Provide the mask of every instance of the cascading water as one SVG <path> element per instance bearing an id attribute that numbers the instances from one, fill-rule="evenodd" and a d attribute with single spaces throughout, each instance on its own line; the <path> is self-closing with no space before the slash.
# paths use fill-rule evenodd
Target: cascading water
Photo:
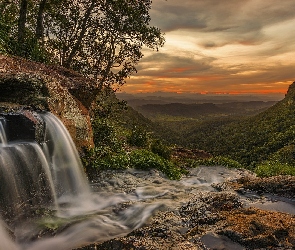
<path id="1" fill-rule="evenodd" d="M 6 144 L 7 142 L 7 140 L 5 130 L 5 119 L 0 117 L 0 144 Z"/>
<path id="2" fill-rule="evenodd" d="M 62 202 L 66 202 L 72 199 L 77 199 L 77 197 L 90 197 L 90 190 L 85 176 L 83 172 L 82 164 L 75 146 L 67 130 L 59 119 L 50 113 L 40 114 L 46 124 L 45 141 L 42 146 L 46 159 L 50 167 L 51 174 L 54 185 L 54 197 L 58 198 L 60 203 Z"/>
<path id="3" fill-rule="evenodd" d="M 100 194 L 91 192 L 79 158 L 78 153 L 68 132 L 60 120 L 50 113 L 37 114 L 45 123 L 44 143 L 39 144 L 33 141 L 7 141 L 5 119 L 0 116 L 0 210 L 3 221 L 0 220 L 0 240 L 7 245 L 6 249 L 52 249 L 59 250 L 71 249 L 98 241 L 102 241 L 126 233 L 135 228 L 139 227 L 158 205 L 134 205 L 120 213 L 115 214 L 112 210 L 112 206 L 121 202 L 138 199 L 135 194 Z M 40 239 L 40 235 L 44 235 L 53 228 L 60 227 L 64 229 L 54 237 L 44 237 Z M 9 235 L 13 235 L 13 242 Z M 4 248 L 0 244 L 0 250 Z"/>

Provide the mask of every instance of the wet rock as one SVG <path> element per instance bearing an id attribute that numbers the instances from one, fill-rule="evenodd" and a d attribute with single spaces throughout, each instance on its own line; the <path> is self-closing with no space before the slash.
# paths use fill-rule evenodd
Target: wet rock
<path id="1" fill-rule="evenodd" d="M 60 118 L 67 128 L 71 135 L 78 149 L 85 147 L 93 146 L 93 142 L 89 111 L 90 106 L 98 92 L 94 82 L 90 81 L 73 71 L 59 67 L 48 66 L 38 63 L 27 61 L 25 59 L 0 55 L 0 62 L 1 66 L 0 75 L 0 106 L 2 110 L 9 109 L 15 109 L 19 110 L 25 107 L 29 107 L 35 110 L 46 110 L 51 112 L 55 115 Z"/>
<path id="2" fill-rule="evenodd" d="M 282 213 L 261 210 L 254 208 L 250 208 L 246 209 L 242 209 L 229 212 L 224 212 L 220 215 L 223 215 L 225 219 L 225 225 L 223 229 L 219 231 L 219 234 L 225 235 L 231 239 L 238 242 L 243 245 L 252 249 L 274 247 L 284 247 L 284 249 L 292 249 L 295 245 L 293 244 L 295 235 L 295 217 L 291 215 Z"/>
<path id="3" fill-rule="evenodd" d="M 97 249 L 101 250 L 122 249 L 147 250 L 147 249 L 162 250 L 166 250 L 170 249 L 177 250 L 194 250 L 203 249 L 202 247 L 195 244 L 189 241 L 181 234 L 177 231 L 177 227 L 181 224 L 181 220 L 179 216 L 173 212 L 169 211 L 170 212 L 159 212 L 152 218 L 150 223 L 148 226 L 135 230 L 126 236 L 108 241 L 101 244 L 97 245 Z"/>
<path id="4" fill-rule="evenodd" d="M 201 240 L 207 248 L 217 250 L 232 249 L 239 250 L 243 250 L 246 248 L 231 240 L 227 237 L 222 235 L 218 235 L 213 233 L 208 233 L 201 237 Z"/>
<path id="5" fill-rule="evenodd" d="M 36 138 L 36 127 L 34 122 L 29 119 L 24 115 L 20 113 L 2 113 L 1 116 L 5 121 L 6 133 L 6 138 L 8 142 L 13 141 L 23 140 L 34 141 Z"/>
<path id="6" fill-rule="evenodd" d="M 241 178 L 237 180 L 237 183 L 231 183 L 230 185 L 236 190 L 243 189 L 257 192 L 260 195 L 264 193 L 268 193 L 278 195 L 289 198 L 295 198 L 295 176 L 292 176 L 281 175 L 277 176 L 264 178 L 252 177 L 251 178 L 247 177 Z"/>

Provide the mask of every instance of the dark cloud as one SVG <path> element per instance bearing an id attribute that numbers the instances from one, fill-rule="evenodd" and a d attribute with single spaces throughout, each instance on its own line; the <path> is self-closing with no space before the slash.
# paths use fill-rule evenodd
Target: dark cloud
<path id="1" fill-rule="evenodd" d="M 279 2 L 276 0 L 259 0 L 255 1 L 247 0 L 198 0 L 173 0 L 163 1 L 159 0 L 153 2 L 153 8 L 151 12 L 153 24 L 159 27 L 165 32 L 169 32 L 174 30 L 185 29 L 193 31 L 210 32 L 222 33 L 222 36 L 231 40 L 235 38 L 240 42 L 244 42 L 260 40 L 264 40 L 263 28 L 267 26 L 276 24 L 294 18 L 294 0 L 283 0 Z"/>
<path id="2" fill-rule="evenodd" d="M 201 16 L 196 15 L 195 11 L 188 11 L 187 7 L 183 6 L 179 4 L 180 5 L 174 5 L 170 6 L 163 12 L 162 8 L 158 9 L 153 9 L 152 12 L 152 23 L 159 27 L 165 32 L 182 29 L 193 29 L 201 30 L 207 28 L 207 21 Z"/>

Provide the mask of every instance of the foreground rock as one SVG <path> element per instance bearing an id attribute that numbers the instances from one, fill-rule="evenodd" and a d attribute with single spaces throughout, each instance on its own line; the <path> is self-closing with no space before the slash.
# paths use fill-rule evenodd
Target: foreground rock
<path id="1" fill-rule="evenodd" d="M 148 221 L 144 227 L 134 230 L 126 236 L 99 243 L 82 249 L 90 249 L 116 250 L 123 249 L 145 250 L 150 249 L 176 249 L 227 249 L 231 250 L 248 249 L 295 249 L 295 214 L 273 211 L 270 205 L 276 202 L 266 200 L 261 191 L 266 194 L 266 186 L 270 187 L 277 181 L 276 185 L 281 190 L 288 189 L 288 196 L 293 197 L 295 190 L 289 190 L 290 184 L 294 182 L 295 177 L 275 177 L 262 180 L 264 184 L 260 189 L 255 183 L 262 183 L 261 179 L 244 170 L 230 170 L 220 167 L 201 167 L 191 171 L 190 175 L 179 181 L 169 181 L 157 171 L 146 172 L 140 171 L 108 171 L 101 173 L 101 183 L 93 183 L 93 188 L 100 191 L 117 192 L 137 193 L 138 197 L 143 197 L 143 203 L 158 202 L 163 204 L 162 208 Z M 114 211 L 120 211 L 131 205 L 130 202 L 114 207 Z M 264 203 L 267 210 L 258 208 L 261 201 Z M 253 183 L 255 191 L 251 188 L 249 183 Z"/>
<path id="2" fill-rule="evenodd" d="M 232 182 L 232 188 L 238 191 L 241 191 L 242 189 L 247 190 L 255 191 L 259 193 L 259 194 L 268 193 L 277 195 L 289 198 L 295 199 L 295 177 L 293 176 L 273 176 L 275 177 L 261 178 L 242 178 L 238 180 L 234 185 Z"/>
<path id="3" fill-rule="evenodd" d="M 74 141 L 78 148 L 93 146 L 92 132 L 90 121 L 89 111 L 88 110 L 98 91 L 95 87 L 94 83 L 73 71 L 68 70 L 60 67 L 46 66 L 42 64 L 28 61 L 21 58 L 9 57 L 0 54 L 0 103 L 1 111 L 17 111 L 30 108 L 34 110 L 46 110 L 51 112 L 62 120 L 70 133 Z"/>
<path id="4" fill-rule="evenodd" d="M 211 193 L 203 194 L 191 200 L 177 211 L 159 212 L 151 221 L 150 225 L 136 230 L 124 237 L 105 242 L 97 246 L 97 249 L 166 249 L 252 249 L 294 249 L 295 243 L 295 217 L 291 215 L 287 214 L 262 210 L 254 208 L 243 208 L 237 196 L 227 193 Z"/>

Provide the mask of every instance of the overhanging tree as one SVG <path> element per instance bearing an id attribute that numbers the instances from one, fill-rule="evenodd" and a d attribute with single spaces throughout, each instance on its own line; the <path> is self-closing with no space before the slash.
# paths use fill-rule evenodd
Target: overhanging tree
<path id="1" fill-rule="evenodd" d="M 48 59 L 53 63 L 58 63 L 65 67 L 74 69 L 88 77 L 95 79 L 98 87 L 108 86 L 114 89 L 124 84 L 127 77 L 136 72 L 136 65 L 143 55 L 141 50 L 145 47 L 156 50 L 164 44 L 164 38 L 159 28 L 150 26 L 150 18 L 151 0 L 20 0 L 5 1 L 0 3 L 1 25 L 9 23 L 10 31 L 8 35 L 11 39 L 11 53 L 47 63 Z"/>
<path id="2" fill-rule="evenodd" d="M 153 49 L 157 49 L 164 44 L 164 39 L 160 29 L 149 25 L 150 21 L 150 17 L 149 13 L 152 1 L 148 0 L 90 0 L 74 1 L 66 0 L 50 6 L 51 7 L 45 15 L 46 45 L 51 52 L 55 55 L 61 65 L 80 71 L 83 74 L 96 80 L 99 87 L 105 86 L 119 86 L 124 84 L 127 77 L 136 72 L 136 65 L 143 55 L 141 51 L 144 46 Z"/>

